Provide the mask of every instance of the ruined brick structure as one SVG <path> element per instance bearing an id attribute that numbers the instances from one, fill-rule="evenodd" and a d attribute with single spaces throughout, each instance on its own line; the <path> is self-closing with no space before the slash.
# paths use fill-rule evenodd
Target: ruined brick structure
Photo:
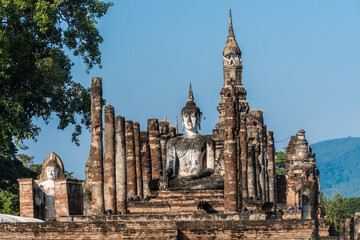
<path id="1" fill-rule="evenodd" d="M 354 216 L 340 221 L 340 227 L 339 240 L 360 240 L 360 212 L 358 212 L 354 214 Z"/>
<path id="2" fill-rule="evenodd" d="M 220 174 L 224 175 L 224 170 L 227 171 L 224 167 L 224 160 L 226 150 L 224 145 L 227 140 L 226 133 L 228 131 L 227 120 L 229 117 L 233 118 L 233 129 L 232 129 L 234 145 L 232 150 L 235 155 L 237 165 L 236 174 L 238 205 L 253 208 L 253 201 L 272 202 L 274 206 L 276 202 L 276 193 L 274 157 L 274 149 L 273 132 L 267 131 L 263 119 L 263 112 L 260 110 L 250 110 L 249 104 L 246 100 L 246 91 L 243 84 L 242 75 L 243 68 L 240 48 L 236 42 L 230 13 L 230 19 L 228 35 L 223 54 L 223 61 L 224 83 L 220 93 L 221 99 L 217 109 L 219 112 L 219 120 L 212 134 L 216 144 L 216 163 Z M 234 112 L 230 111 L 234 107 Z"/>
<path id="3" fill-rule="evenodd" d="M 102 78 L 92 78 L 91 101 L 92 130 L 90 151 L 85 171 L 86 175 L 84 189 L 83 214 L 74 212 L 73 204 L 79 204 L 73 195 L 66 194 L 66 189 L 73 189 L 75 182 L 63 180 L 56 182 L 60 189 L 55 198 L 56 208 L 56 222 L 0 226 L 0 239 L 4 234 L 15 235 L 20 233 L 21 239 L 40 239 L 50 233 L 52 238 L 71 239 L 116 239 L 120 238 L 165 239 L 231 239 L 236 238 L 255 239 L 318 239 L 318 219 L 317 215 L 319 182 L 315 159 L 302 131 L 292 138 L 288 148 L 289 157 L 287 162 L 286 191 L 287 206 L 302 206 L 302 213 L 292 217 L 286 207 L 284 217 L 275 211 L 278 193 L 275 171 L 274 154 L 274 133 L 268 130 L 264 122 L 262 110 L 251 110 L 246 98 L 246 92 L 242 79 L 243 68 L 240 49 L 235 39 L 230 11 L 229 31 L 223 54 L 224 83 L 220 93 L 221 99 L 218 106 L 219 118 L 212 135 L 201 135 L 197 133 L 202 114 L 195 103 L 191 85 L 187 104 L 181 111 L 181 120 L 188 119 L 185 134 L 179 134 L 177 119 L 174 127 L 167 120 L 149 119 L 141 132 L 139 123 L 116 115 L 116 109 L 109 105 L 104 108 L 105 115 L 104 140 L 103 142 L 102 103 Z M 28 203 L 33 197 L 28 190 L 33 188 L 33 181 L 19 180 L 23 205 L 23 214 L 34 216 L 33 210 Z M 172 170 L 180 169 L 184 175 L 179 177 Z M 188 165 L 176 166 L 181 161 L 189 161 Z M 58 204 L 67 204 L 68 210 Z M 184 176 L 189 173 L 191 177 Z"/>
<path id="4" fill-rule="evenodd" d="M 79 215 L 83 214 L 83 198 L 82 181 L 79 180 L 67 179 L 65 177 L 63 164 L 59 156 L 52 152 L 45 158 L 42 167 L 42 172 L 39 179 L 35 180 L 31 178 L 18 179 L 20 196 L 19 203 L 20 201 L 20 216 L 33 218 L 44 219 L 47 217 L 44 213 L 47 208 L 55 208 L 55 215 L 51 218 L 59 217 L 62 215 Z M 54 180 L 53 185 L 54 190 L 51 196 L 43 187 L 43 183 L 48 181 L 47 170 L 46 169 L 50 161 L 55 161 L 59 167 L 58 174 Z M 46 199 L 50 197 L 53 201 L 53 206 L 47 206 L 47 202 Z"/>
<path id="5" fill-rule="evenodd" d="M 318 215 L 319 201 L 319 191 L 320 187 L 319 176 L 319 172 L 316 166 L 316 161 L 315 156 L 305 137 L 305 130 L 300 129 L 296 136 L 291 136 L 289 144 L 286 150 L 287 154 L 287 158 L 285 163 L 286 179 L 286 209 L 284 209 L 285 214 L 284 217 L 289 218 L 317 219 Z"/>

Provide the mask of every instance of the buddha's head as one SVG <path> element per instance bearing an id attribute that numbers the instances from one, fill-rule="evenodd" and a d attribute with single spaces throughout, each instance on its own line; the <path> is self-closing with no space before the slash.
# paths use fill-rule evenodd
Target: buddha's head
<path id="1" fill-rule="evenodd" d="M 50 160 L 46 166 L 46 171 L 47 177 L 49 180 L 53 180 L 57 178 L 58 178 L 59 166 L 55 160 Z"/>
<path id="2" fill-rule="evenodd" d="M 183 108 L 182 109 L 181 113 L 182 127 L 183 131 L 185 126 L 185 131 L 191 133 L 197 133 L 197 131 L 198 127 L 201 131 L 200 123 L 202 115 L 201 111 L 200 110 L 196 105 L 194 101 L 193 92 L 192 93 L 191 82 L 190 84 L 188 100 L 188 101 L 185 107 Z"/>

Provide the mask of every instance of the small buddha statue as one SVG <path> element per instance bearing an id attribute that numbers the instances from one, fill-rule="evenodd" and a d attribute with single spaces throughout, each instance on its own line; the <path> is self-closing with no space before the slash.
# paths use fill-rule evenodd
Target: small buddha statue
<path id="1" fill-rule="evenodd" d="M 200 123 L 202 115 L 199 108 L 195 104 L 190 82 L 188 102 L 181 112 L 181 118 L 183 131 L 185 127 L 185 134 L 171 139 L 167 143 L 166 168 L 164 175 L 160 179 L 159 189 L 163 190 L 167 190 L 171 179 L 176 179 L 184 185 L 184 181 L 189 182 L 185 185 L 192 185 L 190 180 L 202 178 L 212 175 L 215 170 L 215 148 L 213 139 L 209 136 L 203 136 L 198 133 L 198 128 L 200 131 Z M 191 189 L 197 188 L 198 189 L 202 187 L 190 186 Z"/>
<path id="2" fill-rule="evenodd" d="M 39 188 L 43 191 L 39 191 L 39 194 L 36 194 L 36 201 L 35 201 L 38 206 L 43 205 L 44 207 L 44 218 L 56 217 L 55 212 L 55 182 L 54 180 L 58 178 L 58 174 L 60 168 L 58 164 L 54 159 L 53 154 L 53 152 L 50 157 L 50 160 L 46 166 L 46 172 L 47 180 L 44 181 L 39 183 Z M 43 199 L 43 203 L 39 200 Z M 41 195 L 43 194 L 44 196 Z"/>

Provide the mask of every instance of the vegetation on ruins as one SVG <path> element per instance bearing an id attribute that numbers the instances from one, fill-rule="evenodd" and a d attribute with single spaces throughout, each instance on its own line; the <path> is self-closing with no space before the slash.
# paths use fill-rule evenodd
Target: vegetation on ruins
<path id="1" fill-rule="evenodd" d="M 320 199 L 322 207 L 325 213 L 325 217 L 328 222 L 333 225 L 336 231 L 339 232 L 339 226 L 340 220 L 345 219 L 354 215 L 355 213 L 360 211 L 360 197 L 348 198 L 343 198 L 340 193 L 338 193 L 332 197 L 330 198 L 321 193 L 320 195 Z"/>
<path id="2" fill-rule="evenodd" d="M 58 129 L 64 129 L 70 125 L 74 126 L 72 141 L 79 145 L 78 137 L 84 125 L 88 127 L 90 123 L 90 95 L 89 90 L 73 80 L 71 74 L 71 68 L 73 64 L 66 53 L 69 52 L 82 58 L 87 67 L 87 71 L 96 65 L 101 67 L 101 53 L 98 45 L 104 41 L 96 27 L 97 20 L 105 15 L 112 4 L 97 0 L 0 0 L 0 82 L 1 86 L 0 93 L 0 155 L 14 158 L 18 147 L 24 148 L 24 139 L 35 139 L 41 129 L 34 123 L 34 119 L 41 119 L 48 123 L 52 116 L 56 115 L 59 120 Z"/>
<path id="3" fill-rule="evenodd" d="M 76 56 L 80 56 L 86 65 L 88 71 L 95 66 L 101 67 L 101 53 L 98 46 L 104 41 L 96 26 L 97 20 L 105 15 L 112 3 L 96 0 L 0 0 L 0 153 L 0 213 L 19 214 L 19 202 L 17 178 L 37 178 L 41 171 L 41 164 L 34 164 L 33 158 L 22 154 L 16 155 L 18 148 L 25 148 L 24 139 L 36 139 L 41 129 L 34 123 L 34 119 L 42 119 L 47 124 L 54 115 L 59 119 L 58 129 L 64 129 L 70 125 L 74 126 L 72 141 L 79 145 L 78 137 L 82 131 L 82 126 L 89 127 L 90 123 L 90 91 L 72 79 L 71 70 L 73 63 L 66 53 L 71 53 Z M 70 178 L 73 173 L 67 173 Z"/>
<path id="4" fill-rule="evenodd" d="M 345 210 L 346 207 L 344 198 L 338 193 L 331 198 L 329 198 L 321 193 L 320 196 L 320 201 L 325 213 L 325 217 L 328 222 L 332 225 L 333 225 L 336 231 L 339 232 L 339 224 L 341 219 L 344 219 L 350 216 Z"/>
<path id="5" fill-rule="evenodd" d="M 4 214 L 8 214 L 19 215 L 19 186 L 17 180 L 19 178 L 31 178 L 38 179 L 40 176 L 42 168 L 42 164 L 35 164 L 33 160 L 35 157 L 22 154 L 17 154 L 15 159 L 11 159 L 1 156 L 0 157 L 0 213 Z M 66 178 L 70 178 L 74 179 L 73 172 L 69 172 L 65 171 Z"/>
<path id="6" fill-rule="evenodd" d="M 0 155 L 0 213 L 9 214 L 19 215 L 19 188 L 17 180 L 19 178 L 37 178 L 37 173 L 24 165 L 18 158 L 11 159 Z"/>
<path id="7" fill-rule="evenodd" d="M 275 152 L 275 157 L 274 162 L 275 160 L 275 171 L 277 176 L 281 175 L 285 175 L 285 160 L 287 156 L 286 149 L 285 147 L 284 150 L 285 151 L 279 151 Z"/>

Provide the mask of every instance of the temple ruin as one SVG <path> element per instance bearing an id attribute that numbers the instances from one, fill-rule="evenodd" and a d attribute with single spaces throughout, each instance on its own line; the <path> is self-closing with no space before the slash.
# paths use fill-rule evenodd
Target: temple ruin
<path id="1" fill-rule="evenodd" d="M 305 137 L 305 131 L 301 129 L 296 135 L 291 137 L 287 150 L 286 175 L 281 181 L 276 177 L 274 157 L 275 149 L 273 131 L 267 129 L 262 110 L 251 109 L 246 99 L 247 92 L 243 86 L 242 72 L 243 68 L 240 48 L 236 42 L 230 13 L 229 31 L 223 53 L 223 86 L 220 92 L 221 99 L 218 105 L 219 119 L 211 135 L 202 135 L 197 131 L 200 129 L 202 112 L 196 105 L 196 93 L 190 85 L 188 99 L 180 115 L 185 134 L 179 134 L 177 120 L 174 127 L 168 120 L 149 119 L 141 132 L 139 123 L 116 114 L 116 109 L 110 105 L 105 106 L 103 122 L 102 78 L 92 78 L 91 93 L 91 143 L 89 156 L 85 166 L 86 177 L 83 189 L 80 181 L 64 179 L 63 171 L 55 181 L 54 211 L 55 215 L 54 219 L 45 223 L 30 223 L 15 227 L 10 224 L 0 226 L 0 237 L 13 234 L 20 234 L 25 239 L 41 239 L 50 232 L 54 238 L 71 239 L 117 239 L 121 238 L 166 239 L 314 239 L 327 235 L 328 225 L 322 219 L 319 198 L 320 182 L 315 156 Z M 33 200 L 41 180 L 19 179 L 20 191 L 21 216 L 46 219 Z M 344 235 L 359 234 L 360 217 L 357 215 L 342 225 Z M 63 169 L 62 161 L 56 156 L 57 164 Z"/>

